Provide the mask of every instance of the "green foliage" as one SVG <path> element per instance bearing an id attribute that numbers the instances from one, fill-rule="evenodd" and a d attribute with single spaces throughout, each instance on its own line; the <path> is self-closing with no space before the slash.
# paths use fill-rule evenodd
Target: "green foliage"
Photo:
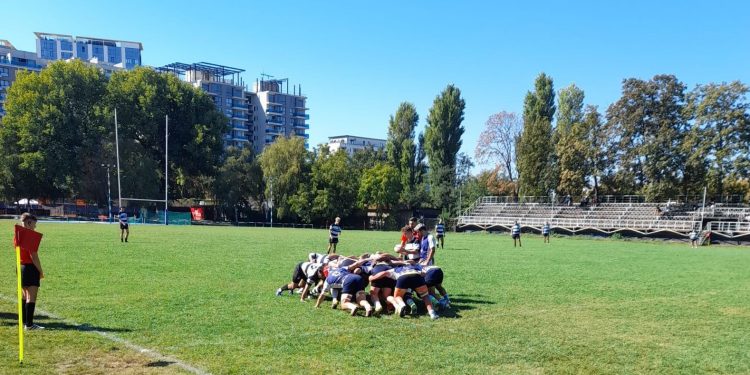
<path id="1" fill-rule="evenodd" d="M 557 191 L 560 195 L 567 194 L 574 196 L 579 195 L 587 184 L 587 178 L 590 173 L 590 161 L 588 157 L 590 150 L 589 132 L 587 130 L 587 124 L 583 122 L 584 117 L 583 108 L 584 92 L 574 85 L 560 90 L 558 97 L 558 105 L 556 133 L 556 150 L 560 179 Z"/>
<path id="2" fill-rule="evenodd" d="M 688 157 L 690 164 L 698 172 L 693 174 L 694 181 L 701 181 L 703 167 L 710 170 L 707 183 L 711 188 L 711 195 L 724 195 L 724 182 L 727 177 L 747 176 L 749 170 L 750 158 L 748 150 L 750 150 L 750 104 L 746 97 L 750 89 L 739 81 L 730 83 L 698 85 L 688 96 L 688 110 L 694 119 L 694 125 L 686 138 L 684 150 L 690 152 Z M 700 160 L 691 157 L 700 155 Z M 697 186 L 693 185 L 693 194 Z"/>
<path id="3" fill-rule="evenodd" d="M 301 183 L 309 178 L 309 161 L 310 153 L 305 149 L 303 137 L 293 137 L 289 138 L 279 137 L 274 143 L 266 147 L 259 157 L 260 163 L 266 182 L 265 196 L 273 200 L 274 207 L 276 216 L 283 219 L 293 219 L 294 212 L 290 209 L 290 198 L 296 194 L 299 190 Z"/>
<path id="4" fill-rule="evenodd" d="M 542 72 L 536 79 L 534 92 L 527 92 L 524 102 L 523 129 L 516 145 L 517 166 L 519 175 L 519 186 L 521 195 L 532 196 L 546 196 L 557 186 L 558 178 L 556 174 L 556 166 L 552 124 L 552 120 L 555 113 L 553 79 Z"/>
<path id="5" fill-rule="evenodd" d="M 219 168 L 215 189 L 217 199 L 227 208 L 249 211 L 252 204 L 258 204 L 263 201 L 264 186 L 263 181 L 263 173 L 258 160 L 254 155 L 251 148 L 245 148 L 241 150 L 234 148 L 229 148 L 225 159 Z"/>
<path id="6" fill-rule="evenodd" d="M 357 176 L 352 176 L 352 170 L 348 155 L 345 151 L 341 150 L 333 154 L 330 153 L 327 146 L 320 146 L 312 163 L 310 176 L 307 180 L 302 182 L 296 194 L 290 198 L 291 209 L 305 222 L 330 221 L 337 216 L 346 217 L 356 208 L 351 204 L 357 200 L 358 186 L 355 182 Z"/>
<path id="7" fill-rule="evenodd" d="M 681 152 L 688 124 L 685 115 L 685 86 L 672 75 L 657 75 L 650 82 L 632 78 L 623 81 L 622 97 L 610 106 L 607 112 L 607 125 L 610 129 L 610 134 L 616 134 L 613 150 L 613 157 L 617 167 L 616 180 L 632 193 L 644 194 L 649 199 L 665 199 L 678 193 L 680 178 L 684 173 L 686 162 L 686 155 Z"/>
<path id="8" fill-rule="evenodd" d="M 223 150 L 222 136 L 228 129 L 228 119 L 216 109 L 210 97 L 201 90 L 181 81 L 175 75 L 158 73 L 152 69 L 140 67 L 134 70 L 115 72 L 109 80 L 106 101 L 111 115 L 116 108 L 118 116 L 123 194 L 153 197 L 161 190 L 156 181 L 163 181 L 164 158 L 165 116 L 169 116 L 169 152 L 171 197 L 177 198 L 190 197 L 205 197 L 212 194 L 196 181 L 198 176 L 215 176 Z"/>
<path id="9" fill-rule="evenodd" d="M 73 196 L 102 197 L 106 190 L 101 187 L 101 181 L 106 181 L 105 173 L 101 167 L 104 137 L 106 133 L 101 99 L 105 92 L 105 77 L 101 72 L 78 61 L 68 62 L 54 62 L 40 73 L 20 72 L 14 84 L 9 88 L 5 108 L 7 113 L 0 128 L 0 144 L 3 151 L 0 160 L 0 170 L 11 185 L 6 185 L 5 195 L 9 197 L 68 197 Z"/>
<path id="10" fill-rule="evenodd" d="M 382 217 L 383 213 L 391 209 L 398 200 L 400 192 L 400 177 L 395 167 L 385 163 L 380 163 L 363 172 L 361 178 L 357 198 L 358 204 L 363 208 L 374 207 L 378 217 Z"/>
<path id="11" fill-rule="evenodd" d="M 444 90 L 434 101 L 429 113 L 425 130 L 424 147 L 429 164 L 429 189 L 435 208 L 441 209 L 448 208 L 450 204 L 451 194 L 456 178 L 456 158 L 462 144 L 461 138 L 464 132 L 463 125 L 465 102 L 459 89 L 452 85 L 448 85 Z"/>
<path id="12" fill-rule="evenodd" d="M 415 129 L 418 123 L 419 117 L 416 109 L 412 103 L 405 102 L 400 104 L 395 115 L 390 117 L 388 131 L 388 137 L 386 145 L 386 152 L 389 163 L 395 167 L 400 177 L 401 190 L 402 190 L 400 201 L 407 206 L 412 207 L 412 193 L 415 188 L 418 170 L 417 168 L 415 137 Z"/>

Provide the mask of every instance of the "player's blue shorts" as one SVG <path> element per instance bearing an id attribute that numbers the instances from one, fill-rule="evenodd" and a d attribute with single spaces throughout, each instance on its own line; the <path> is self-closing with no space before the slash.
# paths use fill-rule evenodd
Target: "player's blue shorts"
<path id="1" fill-rule="evenodd" d="M 363 285 L 363 280 L 359 275 L 351 274 L 345 277 L 343 281 L 343 285 L 342 292 L 344 294 L 349 294 L 353 295 L 362 290 L 364 290 Z"/>
<path id="2" fill-rule="evenodd" d="M 426 285 L 424 278 L 418 274 L 409 274 L 399 277 L 396 281 L 396 288 L 401 289 L 416 289 Z"/>
<path id="3" fill-rule="evenodd" d="M 438 268 L 434 268 L 427 271 L 425 275 L 425 282 L 428 287 L 433 287 L 442 284 L 444 276 L 442 269 Z"/>

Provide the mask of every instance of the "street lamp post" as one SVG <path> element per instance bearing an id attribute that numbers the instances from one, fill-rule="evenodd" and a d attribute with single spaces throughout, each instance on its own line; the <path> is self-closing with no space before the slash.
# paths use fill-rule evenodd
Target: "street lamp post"
<path id="1" fill-rule="evenodd" d="M 111 194 L 110 173 L 110 169 L 111 165 L 109 164 L 102 164 L 101 167 L 106 167 L 107 175 L 107 191 L 108 211 L 108 215 L 109 221 L 111 224 L 112 220 L 112 215 L 111 198 Z"/>

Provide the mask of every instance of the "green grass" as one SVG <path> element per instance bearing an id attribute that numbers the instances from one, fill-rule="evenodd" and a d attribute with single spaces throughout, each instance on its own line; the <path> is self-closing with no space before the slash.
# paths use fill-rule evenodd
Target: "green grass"
<path id="1" fill-rule="evenodd" d="M 523 249 L 514 249 L 508 235 L 448 234 L 445 250 L 438 250 L 437 260 L 446 273 L 445 286 L 452 295 L 455 317 L 432 321 L 424 315 L 416 318 L 353 318 L 327 307 L 315 310 L 312 302 L 302 303 L 294 296 L 275 297 L 273 291 L 290 278 L 294 265 L 312 251 L 324 252 L 328 236 L 323 230 L 179 226 L 133 226 L 130 244 L 120 244 L 116 225 L 41 223 L 37 229 L 45 234 L 40 253 L 46 276 L 41 287 L 38 308 L 68 320 L 41 318 L 38 322 L 54 329 L 28 333 L 24 374 L 73 373 L 183 373 L 176 365 L 163 364 L 94 333 L 75 329 L 69 322 L 84 324 L 214 373 L 414 373 L 496 374 L 508 373 L 750 373 L 750 251 L 742 247 L 689 248 L 687 244 L 559 238 L 544 246 L 540 237 L 525 236 Z M 0 373 L 16 373 L 17 361 L 14 254 L 11 247 L 12 221 L 0 221 L 0 243 L 6 247 L 0 260 Z M 397 233 L 344 231 L 338 253 L 351 254 L 391 249 L 400 240 Z"/>

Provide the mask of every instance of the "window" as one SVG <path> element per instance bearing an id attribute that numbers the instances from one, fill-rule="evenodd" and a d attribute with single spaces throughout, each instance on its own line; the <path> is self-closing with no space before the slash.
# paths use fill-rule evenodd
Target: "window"
<path id="1" fill-rule="evenodd" d="M 5 77 L 9 76 L 9 72 L 8 68 L 6 68 L 0 67 L 0 77 Z"/>
<path id="2" fill-rule="evenodd" d="M 10 86 L 10 82 L 5 80 L 0 80 L 0 89 L 4 89 Z"/>

